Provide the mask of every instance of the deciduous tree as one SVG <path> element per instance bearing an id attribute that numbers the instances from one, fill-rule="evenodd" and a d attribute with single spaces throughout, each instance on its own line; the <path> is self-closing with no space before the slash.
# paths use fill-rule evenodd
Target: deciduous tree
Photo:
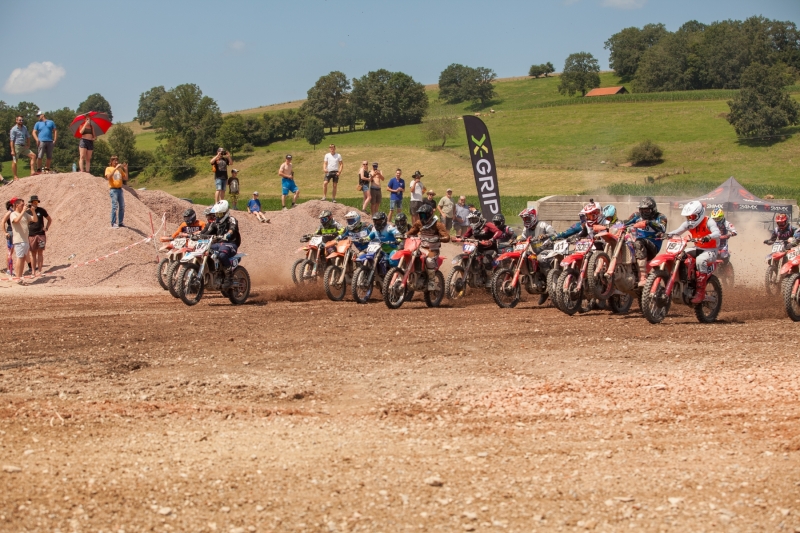
<path id="1" fill-rule="evenodd" d="M 561 75 L 561 80 L 558 89 L 561 94 L 567 94 L 571 96 L 578 92 L 584 97 L 587 91 L 600 86 L 599 69 L 599 64 L 592 54 L 585 52 L 570 54 L 565 62 L 564 68 Z"/>
<path id="2" fill-rule="evenodd" d="M 158 132 L 161 139 L 181 138 L 181 142 L 174 145 L 186 148 L 186 155 L 195 155 L 213 152 L 216 142 L 217 132 L 222 123 L 222 117 L 218 105 L 212 98 L 205 96 L 196 84 L 182 84 L 166 92 L 159 102 L 159 110 L 152 123 Z"/>
<path id="3" fill-rule="evenodd" d="M 304 121 L 301 133 L 304 139 L 315 148 L 319 144 L 320 144 L 325 137 L 324 124 L 322 120 L 314 116 L 307 116 Z"/>
<path id="4" fill-rule="evenodd" d="M 778 64 L 771 68 L 757 63 L 746 68 L 741 78 L 742 89 L 734 99 L 728 102 L 730 112 L 727 119 L 734 128 L 737 134 L 743 137 L 762 137 L 773 136 L 786 126 L 798 124 L 800 113 L 800 105 L 790 97 L 783 86 L 791 82 L 785 65 Z"/>
<path id="5" fill-rule="evenodd" d="M 319 78 L 313 87 L 307 91 L 307 99 L 303 106 L 307 114 L 315 116 L 322 120 L 325 127 L 332 128 L 347 125 L 347 107 L 351 86 L 345 74 L 339 71 L 334 71 Z"/>
<path id="6" fill-rule="evenodd" d="M 165 86 L 157 86 L 141 94 L 139 100 L 136 119 L 140 124 L 151 123 L 157 115 L 161 98 L 166 94 Z"/>
<path id="7" fill-rule="evenodd" d="M 113 116 L 110 104 L 100 93 L 95 93 L 91 95 L 78 106 L 77 111 L 78 114 L 82 114 L 91 111 L 104 112 L 108 114 L 109 118 L 113 121 Z"/>
<path id="8" fill-rule="evenodd" d="M 385 69 L 370 72 L 360 78 L 352 80 L 351 100 L 355 108 L 356 116 L 364 121 L 366 129 L 374 129 L 419 123 L 424 116 L 429 105 L 427 96 L 423 85 L 413 80 L 411 76 L 401 72 L 391 72 Z"/>

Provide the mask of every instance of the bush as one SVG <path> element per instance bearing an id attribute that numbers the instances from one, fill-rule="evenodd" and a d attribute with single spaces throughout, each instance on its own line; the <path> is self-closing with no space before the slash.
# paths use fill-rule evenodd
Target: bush
<path id="1" fill-rule="evenodd" d="M 628 160 L 635 165 L 650 164 L 658 163 L 662 160 L 663 150 L 656 144 L 649 140 L 645 140 L 631 148 L 629 153 Z"/>
<path id="2" fill-rule="evenodd" d="M 242 152 L 246 153 L 250 153 L 254 152 L 254 148 L 253 144 L 249 143 L 245 143 L 241 148 Z"/>

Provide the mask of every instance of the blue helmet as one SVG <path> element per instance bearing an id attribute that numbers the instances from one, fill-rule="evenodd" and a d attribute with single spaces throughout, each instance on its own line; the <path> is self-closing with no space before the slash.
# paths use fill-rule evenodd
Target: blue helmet
<path id="1" fill-rule="evenodd" d="M 616 209 L 614 205 L 607 205 L 603 210 L 603 217 L 613 223 L 617 221 L 617 213 Z"/>

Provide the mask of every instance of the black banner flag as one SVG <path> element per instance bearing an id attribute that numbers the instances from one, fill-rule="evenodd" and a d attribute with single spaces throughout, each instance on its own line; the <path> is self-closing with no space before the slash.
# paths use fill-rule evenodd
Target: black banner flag
<path id="1" fill-rule="evenodd" d="M 463 117 L 472 166 L 482 214 L 488 221 L 501 212 L 498 182 L 493 152 L 488 130 L 483 121 L 476 117 L 467 115 Z"/>

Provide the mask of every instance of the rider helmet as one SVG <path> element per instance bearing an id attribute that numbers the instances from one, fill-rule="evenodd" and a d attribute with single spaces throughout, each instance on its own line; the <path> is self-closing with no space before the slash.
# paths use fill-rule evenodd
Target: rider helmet
<path id="1" fill-rule="evenodd" d="M 423 225 L 427 224 L 431 220 L 433 216 L 433 210 L 431 206 L 426 203 L 419 208 L 418 213 L 419 218 Z"/>
<path id="2" fill-rule="evenodd" d="M 524 227 L 530 229 L 536 226 L 538 220 L 537 213 L 536 209 L 532 208 L 528 208 L 524 210 L 518 215 L 522 218 Z"/>
<path id="3" fill-rule="evenodd" d="M 609 224 L 613 224 L 617 222 L 617 211 L 614 205 L 608 205 L 602 210 L 603 217 L 607 222 Z"/>
<path id="4" fill-rule="evenodd" d="M 501 230 L 505 230 L 506 224 L 505 218 L 503 214 L 499 213 L 493 217 L 492 222 Z"/>
<path id="5" fill-rule="evenodd" d="M 196 220 L 196 215 L 195 211 L 191 208 L 187 208 L 183 213 L 183 219 L 186 224 L 189 225 L 193 224 Z"/>
<path id="6" fill-rule="evenodd" d="M 645 220 L 651 220 L 655 218 L 657 212 L 656 208 L 656 204 L 655 200 L 651 197 L 646 197 L 641 200 L 638 206 L 639 212 L 640 217 Z"/>
<path id="7" fill-rule="evenodd" d="M 203 213 L 206 218 L 207 222 L 212 222 L 215 220 L 216 216 L 213 211 L 213 207 L 206 207 L 208 208 L 204 209 Z"/>
<path id="8" fill-rule="evenodd" d="M 600 204 L 590 199 L 590 202 L 585 205 L 584 206 L 580 214 L 585 216 L 587 222 L 591 223 L 595 223 L 599 222 L 600 217 L 601 213 L 601 208 Z"/>
<path id="9" fill-rule="evenodd" d="M 229 215 L 229 203 L 225 200 L 221 200 L 212 206 L 212 212 L 215 216 L 218 223 L 225 222 Z"/>
<path id="10" fill-rule="evenodd" d="M 696 228 L 704 218 L 705 214 L 705 209 L 702 203 L 695 200 L 687 203 L 682 210 L 681 215 L 686 218 L 689 228 L 692 229 Z"/>
<path id="11" fill-rule="evenodd" d="M 330 210 L 323 210 L 319 216 L 320 223 L 323 227 L 328 228 L 333 225 L 333 216 Z"/>
<path id="12" fill-rule="evenodd" d="M 397 230 L 401 233 L 406 233 L 408 227 L 407 216 L 401 212 L 396 215 L 394 220 L 394 224 Z"/>
<path id="13" fill-rule="evenodd" d="M 788 218 L 786 214 L 784 214 L 780 213 L 775 216 L 775 222 L 778 228 L 783 231 L 787 228 L 788 222 Z"/>
<path id="14" fill-rule="evenodd" d="M 358 231 L 361 227 L 361 219 L 359 214 L 355 211 L 350 211 L 345 215 L 345 219 L 347 226 L 347 231 Z"/>
<path id="15" fill-rule="evenodd" d="M 711 214 L 711 218 L 717 222 L 721 222 L 725 218 L 725 214 L 722 208 L 716 208 L 712 210 Z"/>
<path id="16" fill-rule="evenodd" d="M 478 232 L 482 229 L 486 222 L 486 221 L 480 212 L 476 210 L 472 212 L 468 215 L 468 221 L 474 233 Z"/>
<path id="17" fill-rule="evenodd" d="M 379 231 L 383 230 L 386 226 L 388 221 L 387 216 L 384 212 L 378 212 L 373 215 L 372 218 L 374 228 Z"/>

